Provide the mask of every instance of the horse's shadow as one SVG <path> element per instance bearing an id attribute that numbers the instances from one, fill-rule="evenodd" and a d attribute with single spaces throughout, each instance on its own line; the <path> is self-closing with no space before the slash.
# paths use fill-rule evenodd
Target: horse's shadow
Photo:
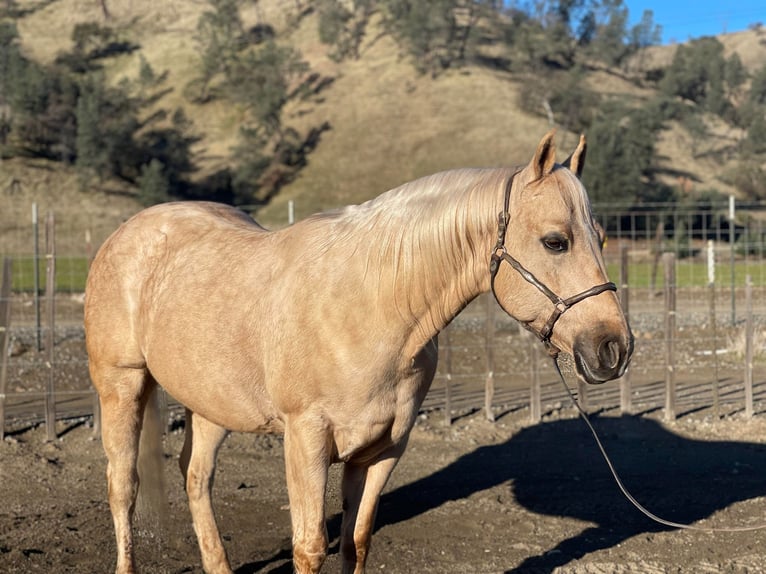
<path id="1" fill-rule="evenodd" d="M 481 447 L 431 475 L 387 493 L 381 499 L 376 528 L 408 520 L 450 501 L 464 499 L 477 492 L 507 483 L 516 502 L 534 513 L 577 518 L 595 525 L 547 550 L 544 554 L 530 557 L 510 572 L 547 572 L 596 551 L 612 547 L 635 535 L 666 529 L 640 514 L 620 493 L 583 422 L 573 419 L 544 423 L 523 429 L 505 443 Z M 735 502 L 766 495 L 766 445 L 742 442 L 691 440 L 673 433 L 652 419 L 635 417 L 607 418 L 594 418 L 594 424 L 627 488 L 650 510 L 661 517 L 680 523 L 694 523 Z M 339 515 L 331 520 L 331 533 L 338 528 Z"/>

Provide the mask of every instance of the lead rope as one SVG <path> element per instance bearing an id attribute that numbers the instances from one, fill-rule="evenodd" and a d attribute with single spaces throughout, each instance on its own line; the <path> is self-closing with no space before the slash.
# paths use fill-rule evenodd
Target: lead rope
<path id="1" fill-rule="evenodd" d="M 557 360 L 559 354 L 551 354 L 553 363 L 561 381 L 572 403 L 589 429 L 614 479 L 624 496 L 642 513 L 655 522 L 666 526 L 683 529 L 707 532 L 742 532 L 760 530 L 766 528 L 766 524 L 752 526 L 718 527 L 706 527 L 674 522 L 657 516 L 640 504 L 626 488 L 618 474 L 587 414 L 580 406 L 575 396 L 569 387 L 562 373 Z"/>

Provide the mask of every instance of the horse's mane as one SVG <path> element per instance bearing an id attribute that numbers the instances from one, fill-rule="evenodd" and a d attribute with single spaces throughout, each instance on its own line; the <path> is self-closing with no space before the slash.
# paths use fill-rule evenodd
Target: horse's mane
<path id="1" fill-rule="evenodd" d="M 367 263 L 366 274 L 379 274 L 370 278 L 378 282 L 383 273 L 393 273 L 396 284 L 408 284 L 408 293 L 420 293 L 425 297 L 448 280 L 446 270 L 462 269 L 484 246 L 488 231 L 496 225 L 498 208 L 501 203 L 505 184 L 512 171 L 506 168 L 488 169 L 472 169 L 466 168 L 442 172 L 404 184 L 362 204 L 311 216 L 302 222 L 309 228 L 314 239 L 313 249 L 315 257 L 336 249 L 353 251 L 353 257 L 364 257 Z M 397 304 L 400 314 L 407 310 Z"/>
<path id="2" fill-rule="evenodd" d="M 483 232 L 488 219 L 496 221 L 496 207 L 501 199 L 502 184 L 510 173 L 508 169 L 475 169 L 465 168 L 438 173 L 406 183 L 364 203 L 313 215 L 303 221 L 307 226 L 325 228 L 316 238 L 315 250 L 325 252 L 340 244 L 358 243 L 373 258 L 386 258 L 394 255 L 405 256 L 409 251 L 418 250 L 418 256 L 435 261 L 443 255 L 457 256 L 463 246 L 453 243 L 472 239 L 472 235 Z"/>
<path id="3" fill-rule="evenodd" d="M 461 273 L 479 257 L 489 261 L 489 250 L 497 229 L 497 219 L 506 185 L 516 168 L 473 169 L 466 168 L 442 172 L 406 183 L 364 203 L 314 215 L 300 223 L 306 233 L 308 256 L 315 258 L 334 253 L 340 266 L 352 258 L 361 258 L 365 263 L 365 278 L 375 285 L 394 284 L 394 306 L 402 316 L 412 316 L 412 300 L 398 301 L 396 293 L 407 293 L 411 296 L 432 300 L 452 280 L 470 277 L 470 273 Z M 572 173 L 557 166 L 553 171 L 562 190 L 561 198 L 574 217 L 593 223 L 588 194 Z M 460 296 L 475 291 L 475 286 L 459 283 L 451 288 L 461 290 Z M 434 323 L 447 324 L 449 310 L 440 309 L 441 315 L 432 318 Z M 567 185 L 560 177 L 573 178 L 572 185 Z M 563 187 L 570 189 L 573 193 L 563 193 Z"/>

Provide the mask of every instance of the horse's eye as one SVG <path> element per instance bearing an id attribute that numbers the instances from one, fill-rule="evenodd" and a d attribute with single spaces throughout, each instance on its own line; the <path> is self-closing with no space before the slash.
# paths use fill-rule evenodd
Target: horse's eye
<path id="1" fill-rule="evenodd" d="M 541 241 L 545 248 L 550 251 L 555 252 L 563 252 L 567 251 L 568 247 L 568 240 L 560 234 L 552 234 L 544 237 Z"/>

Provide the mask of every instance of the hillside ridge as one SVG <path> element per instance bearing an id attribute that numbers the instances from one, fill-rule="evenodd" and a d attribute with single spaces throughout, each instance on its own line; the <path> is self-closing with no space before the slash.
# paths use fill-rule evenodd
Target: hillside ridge
<path id="1" fill-rule="evenodd" d="M 296 217 L 346 204 L 361 202 L 415 177 L 455 167 L 509 165 L 527 162 L 542 134 L 551 127 L 544 113 L 535 114 L 522 110 L 525 76 L 471 63 L 433 77 L 418 73 L 390 36 L 372 26 L 363 40 L 358 60 L 333 61 L 319 38 L 315 12 L 307 9 L 297 15 L 278 0 L 265 0 L 242 7 L 242 21 L 249 29 L 264 21 L 277 30 L 279 40 L 291 43 L 325 84 L 319 93 L 289 102 L 284 111 L 285 122 L 303 134 L 315 126 L 327 126 L 318 134 L 319 142 L 302 169 L 257 216 L 270 227 L 286 224 L 288 200 L 294 202 Z M 241 125 L 241 110 L 222 101 L 198 105 L 185 100 L 182 88 L 194 74 L 197 59 L 194 36 L 198 18 L 207 6 L 205 2 L 133 0 L 129 3 L 110 3 L 109 24 L 120 28 L 140 46 L 135 52 L 112 59 L 106 69 L 113 82 L 137 75 L 141 57 L 160 73 L 167 70 L 170 89 L 159 104 L 168 108 L 183 107 L 201 140 L 194 148 L 200 176 L 214 171 L 224 164 Z M 25 53 L 40 61 L 49 62 L 70 45 L 75 24 L 104 19 L 98 4 L 69 0 L 57 0 L 21 18 L 19 28 Z M 719 177 L 725 167 L 710 153 L 701 153 L 691 135 L 678 125 L 669 124 L 657 141 L 662 177 L 668 185 L 681 185 L 680 178 L 687 177 L 697 189 L 714 188 L 726 194 L 737 191 Z M 736 52 L 751 72 L 766 61 L 766 34 L 761 28 L 719 36 L 728 54 Z M 619 74 L 591 70 L 585 75 L 589 86 L 607 98 L 627 94 L 639 108 L 654 92 Z M 0 163 L 0 192 L 16 180 L 24 181 L 22 193 L 43 195 L 38 183 L 41 161 L 26 171 L 27 160 L 12 159 Z M 624 67 L 634 77 L 671 61 L 677 46 L 653 46 L 645 49 Z M 713 123 L 712 138 L 703 152 L 716 150 L 741 137 L 733 128 Z M 113 198 L 116 187 L 127 202 L 117 217 L 123 219 L 129 210 L 128 190 L 118 185 L 95 182 L 90 190 Z M 562 157 L 575 143 L 578 135 L 559 126 L 557 141 Z M 87 193 L 69 194 L 77 209 L 88 211 Z M 74 185 L 70 167 L 54 166 L 62 174 L 61 185 Z M 49 201 L 59 209 L 67 208 L 52 193 Z"/>

